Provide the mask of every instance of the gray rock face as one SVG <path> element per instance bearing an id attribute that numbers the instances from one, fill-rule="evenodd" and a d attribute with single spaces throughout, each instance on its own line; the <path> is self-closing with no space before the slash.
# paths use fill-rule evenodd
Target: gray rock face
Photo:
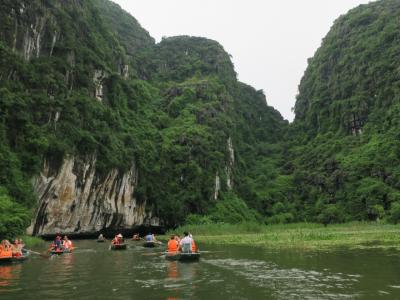
<path id="1" fill-rule="evenodd" d="M 138 173 L 134 164 L 128 172 L 124 173 L 114 169 L 101 177 L 95 173 L 96 160 L 94 156 L 83 158 L 71 157 L 65 158 L 61 166 L 54 170 L 46 160 L 41 174 L 34 181 L 34 187 L 39 199 L 39 204 L 33 220 L 28 230 L 28 234 L 41 235 L 48 235 L 60 232 L 68 234 L 90 234 L 106 229 L 129 229 L 135 226 L 144 224 L 148 225 L 159 226 L 159 219 L 152 216 L 151 212 L 146 211 L 146 203 L 139 203 L 134 196 L 134 191 L 138 181 Z"/>

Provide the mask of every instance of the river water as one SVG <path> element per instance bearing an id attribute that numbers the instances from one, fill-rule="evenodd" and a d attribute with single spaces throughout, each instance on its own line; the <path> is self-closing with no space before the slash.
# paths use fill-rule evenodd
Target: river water
<path id="1" fill-rule="evenodd" d="M 0 299 L 163 299 L 167 300 L 184 299 L 224 299 L 400 299 L 400 253 L 394 250 L 348 250 L 325 252 L 273 251 L 251 247 L 224 247 L 199 245 L 201 250 L 210 251 L 203 254 L 199 262 L 187 263 L 166 261 L 160 253 L 162 248 L 149 249 L 143 248 L 139 242 L 129 242 L 129 248 L 125 251 L 109 251 L 108 244 L 97 243 L 91 240 L 75 241 L 75 253 L 47 258 L 32 255 L 28 261 L 19 264 L 0 266 Z"/>

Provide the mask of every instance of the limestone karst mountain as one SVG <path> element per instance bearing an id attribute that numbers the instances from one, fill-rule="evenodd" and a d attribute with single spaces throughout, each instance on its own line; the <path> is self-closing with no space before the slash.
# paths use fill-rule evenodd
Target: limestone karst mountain
<path id="1" fill-rule="evenodd" d="M 252 195 L 247 186 L 255 180 L 254 167 L 260 157 L 271 156 L 270 171 L 273 180 L 279 164 L 279 152 L 276 145 L 283 134 L 287 125 L 278 112 L 268 106 L 263 93 L 237 81 L 231 58 L 218 43 L 207 39 L 184 36 L 168 38 L 157 44 L 133 17 L 111 2 L 102 0 L 19 1 L 3 1 L 0 5 L 0 72 L 1 162 L 0 180 L 2 200 L 9 208 L 3 215 L 19 213 L 15 220 L 6 219 L 3 233 L 12 228 L 19 231 L 32 219 L 29 231 L 34 234 L 51 234 L 59 231 L 80 234 L 85 234 L 110 229 L 129 229 L 139 225 L 153 225 L 174 226 L 183 222 L 188 213 L 203 214 L 211 210 L 217 202 L 233 198 L 245 208 L 237 213 L 239 218 L 249 215 L 256 219 L 256 214 L 241 200 Z"/>

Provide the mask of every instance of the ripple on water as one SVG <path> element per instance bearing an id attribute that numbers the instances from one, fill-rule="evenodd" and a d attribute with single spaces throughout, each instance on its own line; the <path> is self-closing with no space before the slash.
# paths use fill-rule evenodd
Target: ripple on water
<path id="1" fill-rule="evenodd" d="M 231 271 L 235 274 L 245 278 L 253 285 L 269 289 L 273 292 L 274 296 L 280 299 L 352 299 L 358 295 L 348 293 L 355 280 L 355 275 L 349 276 L 345 274 L 313 271 L 309 271 L 295 268 L 287 269 L 281 268 L 277 265 L 271 262 L 241 259 L 237 260 L 233 259 L 212 259 L 202 261 Z"/>

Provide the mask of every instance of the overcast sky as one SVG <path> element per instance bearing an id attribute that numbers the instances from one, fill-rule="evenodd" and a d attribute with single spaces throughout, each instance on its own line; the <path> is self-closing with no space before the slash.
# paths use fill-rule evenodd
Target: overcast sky
<path id="1" fill-rule="evenodd" d="M 266 95 L 268 104 L 278 109 L 285 118 L 291 121 L 294 117 L 291 109 L 294 105 L 299 83 L 307 65 L 307 59 L 312 56 L 320 45 L 322 38 L 326 35 L 336 18 L 345 13 L 350 9 L 364 3 L 372 2 L 369 0 L 112 0 L 132 14 L 149 33 L 159 42 L 163 36 L 188 35 L 206 37 L 220 42 L 232 57 L 239 80 L 251 85 L 257 89 L 262 89 Z"/>

